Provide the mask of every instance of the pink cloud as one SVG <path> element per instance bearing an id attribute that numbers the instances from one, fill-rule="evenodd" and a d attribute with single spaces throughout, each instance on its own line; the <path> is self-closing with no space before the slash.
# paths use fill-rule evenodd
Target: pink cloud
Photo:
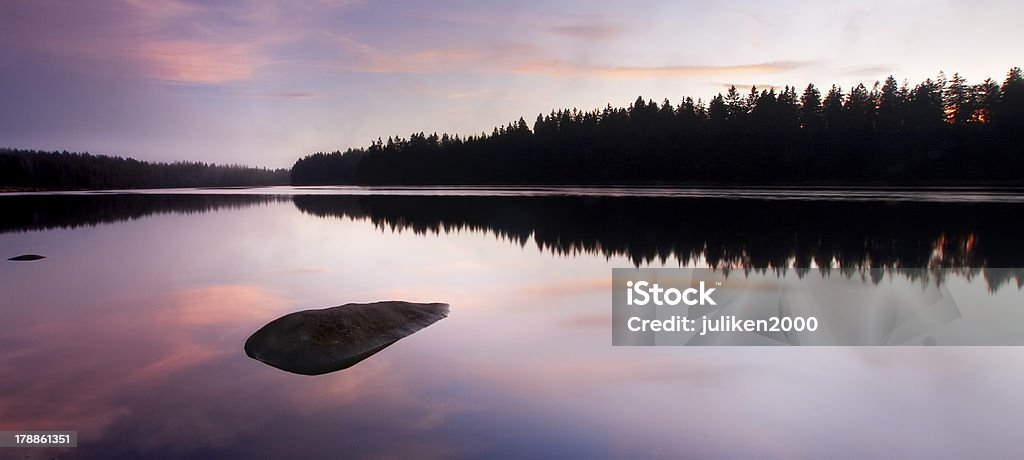
<path id="1" fill-rule="evenodd" d="M 268 59 L 260 53 L 257 44 L 210 43 L 194 41 L 151 41 L 140 45 L 137 50 L 139 54 L 129 57 L 145 63 L 146 74 L 152 78 L 177 82 L 200 83 L 220 83 L 250 79 L 260 67 L 268 64 Z"/>
<path id="2" fill-rule="evenodd" d="M 713 66 L 672 65 L 668 66 L 620 66 L 583 64 L 561 60 L 544 60 L 531 62 L 518 66 L 514 70 L 520 73 L 564 77 L 583 77 L 613 79 L 638 79 L 751 75 L 780 73 L 801 67 L 806 64 L 795 62 L 775 62 L 752 64 Z"/>
<path id="3" fill-rule="evenodd" d="M 803 62 L 784 61 L 716 66 L 712 65 L 621 66 L 589 64 L 553 58 L 546 50 L 534 44 L 517 42 L 475 47 L 430 48 L 411 51 L 391 51 L 378 48 L 347 36 L 333 34 L 329 37 L 342 55 L 338 59 L 314 64 L 340 71 L 376 73 L 437 73 L 453 71 L 475 73 L 522 74 L 556 77 L 576 77 L 610 79 L 638 79 L 694 77 L 713 77 L 776 74 L 806 66 Z M 595 36 L 610 37 L 617 29 L 607 26 L 587 26 L 555 27 L 561 33 L 580 37 Z"/>
<path id="4" fill-rule="evenodd" d="M 19 18 L 8 30 L 0 32 L 10 38 L 4 46 L 27 49 L 37 54 L 54 58 L 61 65 L 79 72 L 115 76 L 135 77 L 180 83 L 217 84 L 251 79 L 266 67 L 281 62 L 273 56 L 272 47 L 299 38 L 306 33 L 300 19 L 292 20 L 275 1 L 267 0 L 245 4 L 244 8 L 221 7 L 177 1 L 155 2 L 132 0 L 92 4 L 43 1 L 9 4 L 0 13 Z"/>
<path id="5" fill-rule="evenodd" d="M 562 36 L 576 39 L 589 40 L 605 40 L 619 37 L 623 32 L 620 27 L 604 24 L 585 24 L 579 25 L 554 26 L 547 29 L 550 33 Z"/>
<path id="6" fill-rule="evenodd" d="M 384 50 L 347 36 L 336 34 L 327 34 L 328 39 L 337 49 L 339 56 L 332 59 L 323 59 L 310 65 L 342 71 L 374 73 L 405 73 L 410 74 L 450 72 L 454 71 L 478 73 L 482 72 L 489 73 L 507 71 L 512 65 L 530 59 L 536 59 L 544 55 L 541 49 L 534 45 L 523 43 L 505 43 L 496 45 L 432 48 L 407 51 L 403 50 Z"/>

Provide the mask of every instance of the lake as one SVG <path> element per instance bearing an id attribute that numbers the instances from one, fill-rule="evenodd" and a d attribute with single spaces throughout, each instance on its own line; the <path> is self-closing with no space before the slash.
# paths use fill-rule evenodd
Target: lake
<path id="1" fill-rule="evenodd" d="M 436 457 L 549 458 L 661 457 L 732 458 L 1021 458 L 1018 428 L 1024 417 L 1024 349 L 1013 347 L 612 347 L 612 267 L 706 267 L 739 273 L 784 267 L 828 267 L 847 274 L 870 268 L 942 267 L 957 274 L 944 282 L 997 302 L 1022 305 L 1024 200 L 1018 190 L 741 189 L 585 188 L 280 188 L 0 195 L 0 255 L 42 254 L 45 260 L 0 262 L 0 430 L 77 430 L 79 447 L 62 450 L 1 449 L 0 458 L 259 458 Z M 345 370 L 317 376 L 293 375 L 247 357 L 242 348 L 247 337 L 272 319 L 299 310 L 390 299 L 451 304 L 449 316 Z"/>

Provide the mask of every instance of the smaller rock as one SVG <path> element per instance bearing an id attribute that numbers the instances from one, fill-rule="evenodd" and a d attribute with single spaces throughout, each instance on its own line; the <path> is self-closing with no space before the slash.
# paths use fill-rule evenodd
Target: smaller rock
<path id="1" fill-rule="evenodd" d="M 10 261 L 34 261 L 46 258 L 46 257 L 41 255 L 35 254 L 25 254 L 14 257 L 7 259 Z"/>

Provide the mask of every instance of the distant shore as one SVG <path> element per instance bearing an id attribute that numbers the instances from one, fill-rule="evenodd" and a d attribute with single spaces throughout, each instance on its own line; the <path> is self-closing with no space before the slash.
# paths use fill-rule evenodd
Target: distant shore
<path id="1" fill-rule="evenodd" d="M 183 190 L 191 192 L 215 194 L 219 192 L 235 190 L 255 190 L 276 188 L 274 194 L 281 193 L 281 188 L 299 191 L 329 190 L 339 188 L 362 190 L 418 190 L 422 191 L 495 190 L 521 191 L 540 190 L 601 190 L 605 189 L 685 191 L 690 190 L 791 191 L 890 191 L 991 191 L 1024 193 L 1024 182 L 926 182 L 897 184 L 883 183 L 722 183 L 692 183 L 637 183 L 591 184 L 552 183 L 544 184 L 424 184 L 416 185 L 396 184 L 386 185 L 380 184 L 278 185 L 232 187 L 179 187 L 98 189 L 45 189 L 22 187 L 0 187 L 0 194 L 42 194 L 84 192 L 124 193 L 153 192 Z M 304 194 L 284 192 L 285 195 Z"/>

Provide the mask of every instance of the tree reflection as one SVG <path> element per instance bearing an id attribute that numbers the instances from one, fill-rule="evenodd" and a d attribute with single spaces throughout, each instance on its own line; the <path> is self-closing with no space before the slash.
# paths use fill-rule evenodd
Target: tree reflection
<path id="1" fill-rule="evenodd" d="M 1019 268 L 996 276 L 982 269 L 1024 266 L 1024 244 L 1017 235 L 1024 216 L 1024 203 L 981 203 L 779 200 L 708 198 L 577 196 L 408 196 L 386 195 L 350 196 L 169 195 L 119 194 L 115 195 L 28 195 L 1 197 L 0 233 L 86 226 L 119 222 L 161 213 L 198 213 L 291 201 L 305 214 L 368 221 L 379 227 L 422 234 L 444 234 L 463 231 L 488 233 L 523 246 L 533 243 L 541 251 L 567 256 L 585 254 L 626 258 L 636 267 L 654 264 L 707 266 L 726 271 L 817 267 L 849 275 L 860 273 L 873 278 L 872 269 L 951 268 L 968 275 L 983 273 L 997 286 L 1012 280 L 1020 285 L 1023 277 Z"/>
<path id="2" fill-rule="evenodd" d="M 486 232 L 525 246 L 532 239 L 538 249 L 561 255 L 596 254 L 608 257 L 626 256 L 636 267 L 653 264 L 704 265 L 721 270 L 769 270 L 796 267 L 817 267 L 850 275 L 858 272 L 874 278 L 869 269 L 952 268 L 970 276 L 986 268 L 1019 267 L 1024 259 L 1024 249 L 1015 229 L 1021 221 L 1022 205 L 1004 203 L 945 203 L 821 201 L 775 201 L 699 198 L 528 196 L 296 196 L 293 203 L 305 213 L 370 221 L 378 227 L 421 234 L 459 231 Z M 1024 278 L 1018 269 L 1012 275 L 1018 286 Z"/>

